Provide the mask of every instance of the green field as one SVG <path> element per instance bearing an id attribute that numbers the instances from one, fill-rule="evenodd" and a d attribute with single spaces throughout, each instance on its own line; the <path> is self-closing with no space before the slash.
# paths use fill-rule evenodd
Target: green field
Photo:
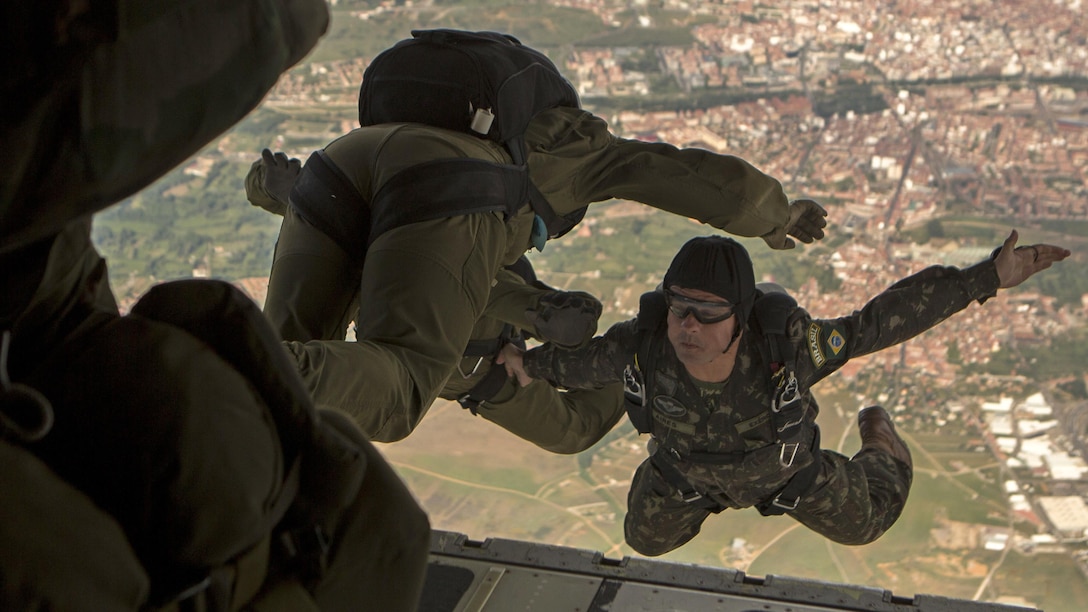
<path id="1" fill-rule="evenodd" d="M 1051 554 L 1022 555 L 1014 552 L 1009 554 L 984 595 L 984 599 L 995 600 L 1003 596 L 1018 596 L 1034 602 L 1049 612 L 1074 612 L 1085 609 L 1085 604 L 1088 600 L 1088 588 L 1083 575 L 1072 563 L 1068 556 Z"/>

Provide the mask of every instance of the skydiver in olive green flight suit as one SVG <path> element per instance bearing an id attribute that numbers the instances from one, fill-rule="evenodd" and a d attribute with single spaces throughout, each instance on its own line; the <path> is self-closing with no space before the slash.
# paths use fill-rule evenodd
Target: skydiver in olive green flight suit
<path id="1" fill-rule="evenodd" d="M 493 367 L 493 360 L 505 343 L 521 340 L 526 333 L 539 341 L 577 347 L 594 335 L 602 304 L 587 293 L 556 291 L 538 281 L 527 258 L 523 256 L 514 265 L 499 270 L 484 315 L 476 321 L 463 355 L 439 394 L 442 399 L 456 401 L 476 414 L 549 451 L 564 454 L 578 453 L 592 446 L 623 417 L 622 386 L 617 384 L 600 389 L 561 391 L 541 381 L 522 388 L 500 367 Z M 329 292 L 323 301 L 307 299 L 297 286 L 282 283 L 272 286 L 265 302 L 264 312 L 283 338 L 290 341 L 341 340 L 358 311 L 359 295 L 351 293 L 353 286 L 345 281 L 354 275 L 331 264 L 315 268 L 308 280 L 313 285 L 343 286 L 341 292 Z M 279 185 L 267 191 L 269 198 L 262 206 L 271 212 L 284 214 L 288 203 L 278 198 L 290 190 L 300 167 L 298 161 L 266 150 L 261 156 L 265 180 Z"/>

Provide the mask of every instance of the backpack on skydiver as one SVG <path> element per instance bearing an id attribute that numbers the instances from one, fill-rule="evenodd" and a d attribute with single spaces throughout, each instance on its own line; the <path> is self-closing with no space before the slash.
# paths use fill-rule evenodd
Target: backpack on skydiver
<path id="1" fill-rule="evenodd" d="M 320 584 L 335 551 L 352 549 L 353 542 L 335 541 L 341 529 L 338 522 L 357 520 L 343 512 L 360 494 L 368 463 L 347 420 L 327 418 L 313 408 L 312 400 L 275 333 L 254 302 L 227 282 L 208 280 L 181 280 L 158 285 L 149 290 L 133 307 L 130 315 L 173 326 L 210 346 L 218 356 L 245 378 L 266 406 L 269 423 L 279 441 L 282 458 L 282 484 L 274 501 L 263 506 L 259 529 L 263 532 L 259 541 L 235 559 L 207 569 L 189 589 L 175 592 L 166 609 L 236 609 L 240 601 L 253 610 L 280 609 L 318 610 L 311 592 Z M 337 599 L 343 606 L 368 596 L 361 587 L 340 585 Z M 214 517 L 197 515 L 202 521 L 214 521 Z M 179 453 L 193 450 L 179 447 Z"/>
<path id="2" fill-rule="evenodd" d="M 347 581 L 342 576 L 373 566 L 373 535 L 378 529 L 397 534 L 396 526 L 366 524 L 377 515 L 361 507 L 374 503 L 373 495 L 390 495 L 385 501 L 400 514 L 403 525 L 417 526 L 408 506 L 394 506 L 400 502 L 380 479 L 383 466 L 372 463 L 381 460 L 361 431 L 345 414 L 315 409 L 311 398 L 279 338 L 254 302 L 227 282 L 210 280 L 185 280 L 161 284 L 148 291 L 133 308 L 131 313 L 176 327 L 213 347 L 214 351 L 246 379 L 267 407 L 268 418 L 279 439 L 282 452 L 283 484 L 275 502 L 261 506 L 264 536 L 252 549 L 221 567 L 211 567 L 199 589 L 178 594 L 190 601 L 171 601 L 168 610 L 223 609 L 222 595 L 229 592 L 232 610 L 245 594 L 237 591 L 244 585 L 254 589 L 245 608 L 254 612 L 284 610 L 354 609 L 365 600 L 380 605 L 400 598 L 374 591 L 374 576 L 359 576 Z M 400 567 L 400 561 L 385 561 L 389 567 Z"/>
<path id="3" fill-rule="evenodd" d="M 422 123 L 451 130 L 469 132 L 505 145 L 518 164 L 523 163 L 525 154 L 521 138 L 531 120 L 541 111 L 558 106 L 579 107 L 578 97 L 572 86 L 544 54 L 523 44 L 513 36 L 494 32 L 478 32 L 439 29 L 412 31 L 412 38 L 403 40 L 376 56 L 364 74 L 359 96 L 359 119 L 362 126 L 396 122 Z"/>
<path id="4" fill-rule="evenodd" d="M 359 96 L 359 117 L 361 126 L 403 122 L 419 123 L 472 134 L 504 144 L 514 163 L 507 165 L 472 159 L 437 160 L 408 168 L 387 182 L 370 203 L 371 219 L 358 220 L 358 209 L 341 205 L 333 212 L 312 197 L 307 201 L 306 171 L 290 195 L 305 217 L 358 257 L 365 255 L 365 247 L 356 246 L 362 234 L 371 242 L 384 232 L 404 224 L 474 212 L 499 211 L 512 216 L 528 201 L 543 226 L 535 228 L 540 240 L 563 235 L 581 221 L 586 208 L 558 216 L 528 178 L 524 133 L 532 118 L 551 107 L 580 107 L 576 91 L 544 54 L 524 45 L 513 36 L 499 33 L 438 29 L 412 31 L 412 36 L 377 55 L 364 73 Z M 340 184 L 333 192 L 340 201 L 358 191 L 319 150 L 306 163 L 327 188 Z"/>
<path id="5" fill-rule="evenodd" d="M 48 495 L 71 511 L 62 529 L 44 512 L 23 530 L 40 535 L 28 555 L 49 571 L 0 581 L 1 603 L 53 603 L 64 609 L 223 610 L 239 608 L 317 610 L 311 592 L 320 583 L 333 554 L 357 548 L 352 541 L 336 541 L 342 525 L 358 519 L 343 513 L 361 493 L 368 462 L 344 423 L 320 417 L 275 334 L 253 301 L 222 281 L 196 280 L 160 284 L 146 293 L 127 316 L 114 318 L 58 347 L 31 380 L 50 398 L 51 431 L 22 445 L 42 462 L 38 469 L 28 457 L 15 467 L 55 472 L 56 478 L 20 495 L 30 504 Z M 189 349 L 203 346 L 213 351 L 200 353 L 203 367 L 232 369 L 264 406 L 257 416 L 226 398 L 221 404 L 176 405 L 169 395 L 177 371 L 186 367 Z M 69 568 L 76 561 L 56 560 L 51 549 L 41 546 L 70 533 L 65 554 L 73 560 L 98 560 L 94 545 L 117 558 L 95 567 Z M 229 434 L 233 457 L 256 449 L 251 458 L 216 470 L 205 470 L 210 445 L 223 444 Z M 346 582 L 336 587 L 346 606 L 372 595 Z M 233 485 L 245 502 L 225 508 L 215 494 Z M 105 579 L 108 584 L 89 589 L 84 580 Z"/>
<path id="6" fill-rule="evenodd" d="M 786 466 L 792 464 L 794 458 L 807 447 L 817 452 L 819 448 L 819 430 L 816 425 L 805 421 L 802 398 L 804 390 L 800 388 L 794 371 L 795 351 L 787 336 L 788 318 L 797 306 L 796 300 L 775 284 L 757 285 L 757 293 L 748 322 L 750 328 L 755 334 L 761 355 L 770 372 L 769 379 L 772 388 L 771 422 L 783 450 L 780 460 Z M 624 398 L 629 419 L 640 434 L 650 433 L 652 428 L 651 408 L 656 356 L 652 347 L 666 341 L 664 323 L 668 308 L 663 292 L 653 291 L 642 295 L 636 324 L 640 333 L 640 340 L 634 361 L 624 372 Z M 795 474 L 776 495 L 755 506 L 764 515 L 782 514 L 795 508 L 800 499 L 811 487 L 819 471 L 820 461 L 813 461 L 810 465 Z M 716 513 L 722 509 L 717 503 L 694 490 L 672 462 L 655 453 L 650 457 L 663 476 L 675 486 L 685 500 Z M 741 454 L 724 454 L 704 452 L 694 452 L 683 455 L 683 460 L 694 463 L 725 464 L 738 461 Z"/>

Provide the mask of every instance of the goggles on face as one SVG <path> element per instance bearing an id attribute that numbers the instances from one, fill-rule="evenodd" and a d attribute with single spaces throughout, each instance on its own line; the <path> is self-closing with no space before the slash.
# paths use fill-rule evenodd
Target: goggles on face
<path id="1" fill-rule="evenodd" d="M 664 292 L 669 310 L 673 315 L 682 320 L 692 314 L 698 322 L 704 324 L 711 324 L 726 320 L 734 314 L 733 305 L 726 302 L 707 302 L 685 297 L 666 289 Z"/>

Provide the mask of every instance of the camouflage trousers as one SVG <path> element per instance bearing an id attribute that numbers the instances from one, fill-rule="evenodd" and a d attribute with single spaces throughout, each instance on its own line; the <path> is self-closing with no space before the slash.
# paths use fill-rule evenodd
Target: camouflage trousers
<path id="1" fill-rule="evenodd" d="M 875 541 L 895 523 L 904 508 L 912 481 L 912 469 L 882 450 L 864 448 L 851 458 L 827 449 L 821 451 L 821 467 L 812 489 L 803 496 L 797 508 L 787 514 L 810 529 L 840 544 L 859 545 Z M 626 542 L 636 551 L 647 556 L 657 556 L 678 548 L 696 536 L 712 510 L 685 502 L 678 491 L 647 458 L 636 470 L 628 496 L 628 511 L 624 525 Z"/>

